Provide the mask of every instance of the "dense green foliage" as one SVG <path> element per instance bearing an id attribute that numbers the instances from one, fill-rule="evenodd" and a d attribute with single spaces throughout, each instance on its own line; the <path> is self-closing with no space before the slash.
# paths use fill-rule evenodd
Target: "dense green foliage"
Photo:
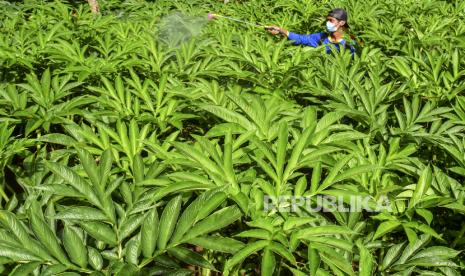
<path id="1" fill-rule="evenodd" d="M 465 1 L 411 0 L 289 1 L 229 1 L 180 0 L 132 1 L 100 0 L 102 15 L 92 16 L 85 1 L 28 1 L 18 4 L 0 0 L 0 168 L 0 272 L 15 275 L 192 275 L 237 275 L 459 275 L 465 271 L 465 193 L 464 189 L 465 169 Z M 322 31 L 327 11 L 340 5 L 348 10 L 354 34 L 363 45 L 353 60 L 349 52 L 326 54 L 324 48 L 296 47 L 286 40 L 224 20 L 207 23 L 203 18 L 211 11 L 260 23 L 278 25 L 300 33 Z M 387 195 L 393 212 L 310 212 L 303 207 L 294 212 L 264 211 L 264 196 L 362 195 L 375 201 Z M 186 19 L 173 25 L 162 19 L 174 15 Z"/>

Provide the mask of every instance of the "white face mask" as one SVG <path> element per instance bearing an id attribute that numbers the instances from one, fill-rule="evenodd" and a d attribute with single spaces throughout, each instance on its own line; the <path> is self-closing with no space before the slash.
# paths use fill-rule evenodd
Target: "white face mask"
<path id="1" fill-rule="evenodd" d="M 326 27 L 328 31 L 332 33 L 336 31 L 337 31 L 337 27 L 336 24 L 333 23 L 329 21 L 326 22 Z"/>

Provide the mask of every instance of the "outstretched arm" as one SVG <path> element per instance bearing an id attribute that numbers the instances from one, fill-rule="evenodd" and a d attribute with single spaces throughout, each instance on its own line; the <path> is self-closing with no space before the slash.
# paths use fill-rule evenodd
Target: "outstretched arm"
<path id="1" fill-rule="evenodd" d="M 316 33 L 308 35 L 303 35 L 290 32 L 282 28 L 274 26 L 266 27 L 266 28 L 272 35 L 281 34 L 285 36 L 290 40 L 293 40 L 295 45 L 305 45 L 315 47 L 319 46 L 320 41 L 323 33 Z"/>
<path id="2" fill-rule="evenodd" d="M 299 45 L 305 45 L 313 47 L 318 47 L 321 39 L 322 33 L 317 33 L 306 35 L 297 34 L 292 32 L 289 32 L 288 37 L 288 39 L 295 41 L 294 44 Z"/>

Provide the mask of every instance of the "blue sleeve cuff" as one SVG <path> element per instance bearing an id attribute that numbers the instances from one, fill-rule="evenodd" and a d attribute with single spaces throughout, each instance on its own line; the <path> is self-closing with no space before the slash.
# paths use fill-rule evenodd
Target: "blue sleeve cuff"
<path id="1" fill-rule="evenodd" d="M 298 40 L 298 37 L 299 35 L 295 33 L 291 32 L 289 32 L 288 37 L 288 39 L 293 40 Z"/>

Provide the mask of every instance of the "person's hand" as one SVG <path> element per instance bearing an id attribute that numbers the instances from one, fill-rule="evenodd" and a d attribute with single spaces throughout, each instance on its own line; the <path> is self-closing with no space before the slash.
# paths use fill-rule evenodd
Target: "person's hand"
<path id="1" fill-rule="evenodd" d="M 281 34 L 285 35 L 286 36 L 288 35 L 288 31 L 282 28 L 275 26 L 266 26 L 265 29 L 270 33 L 274 35 Z"/>
<path id="2" fill-rule="evenodd" d="M 279 31 L 280 28 L 275 26 L 266 26 L 265 29 L 270 33 L 273 35 L 276 35 L 280 33 L 280 29 Z"/>

